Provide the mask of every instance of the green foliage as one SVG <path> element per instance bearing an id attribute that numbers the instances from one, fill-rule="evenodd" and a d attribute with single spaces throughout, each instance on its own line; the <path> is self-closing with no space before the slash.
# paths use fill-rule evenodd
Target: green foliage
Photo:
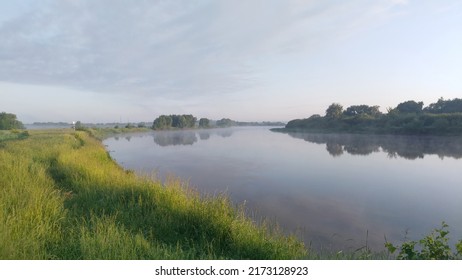
<path id="1" fill-rule="evenodd" d="M 423 102 L 409 101 L 405 101 L 407 102 L 400 103 L 396 108 L 397 111 L 401 113 L 421 113 L 424 104 Z"/>
<path id="2" fill-rule="evenodd" d="M 307 130 L 315 132 L 334 132 L 357 133 L 398 134 L 429 135 L 458 135 L 462 134 L 462 113 L 457 112 L 459 103 L 462 103 L 462 99 L 455 99 L 451 101 L 447 101 L 440 99 L 437 104 L 439 105 L 432 104 L 429 109 L 422 110 L 423 102 L 408 101 L 401 103 L 395 108 L 388 108 L 388 114 L 381 114 L 378 106 L 356 105 L 351 106 L 342 112 L 342 105 L 334 103 L 327 108 L 325 117 L 314 115 L 306 119 L 298 119 L 288 122 L 286 126 L 286 130 Z M 445 111 L 452 111 L 452 113 L 441 113 Z M 438 111 L 440 113 L 429 113 Z"/>
<path id="3" fill-rule="evenodd" d="M 343 106 L 337 103 L 332 103 L 326 110 L 326 115 L 325 113 L 326 118 L 333 119 L 339 119 L 341 116 L 343 112 Z"/>
<path id="4" fill-rule="evenodd" d="M 357 105 L 355 105 L 347 108 L 343 113 L 344 115 L 349 116 L 366 115 L 373 116 L 377 116 L 381 114 L 381 112 L 379 110 L 379 106 L 358 105 Z"/>
<path id="5" fill-rule="evenodd" d="M 29 137 L 29 132 L 25 130 L 23 130 L 25 131 L 14 129 L 10 131 L 0 131 L 0 142 L 8 140 L 25 139 L 28 137 Z"/>
<path id="6" fill-rule="evenodd" d="M 457 255 L 460 257 L 462 257 L 462 240 L 459 240 L 458 244 L 457 242 L 456 245 Z"/>
<path id="7" fill-rule="evenodd" d="M 24 124 L 23 126 L 22 122 L 18 121 L 16 115 L 14 114 L 3 112 L 1 112 L 0 115 L 0 130 L 22 129 L 24 129 Z"/>
<path id="8" fill-rule="evenodd" d="M 88 129 L 80 122 L 82 121 L 77 121 L 74 126 L 75 130 L 82 131 L 84 131 Z"/>
<path id="9" fill-rule="evenodd" d="M 199 127 L 203 128 L 207 128 L 210 127 L 210 123 L 209 119 L 205 118 L 201 118 L 199 121 Z"/>
<path id="10" fill-rule="evenodd" d="M 30 137 L 22 141 L 8 141 L 0 151 L 0 231 L 0 259 L 296 259 L 306 257 L 306 251 L 302 243 L 291 237 L 284 236 L 276 227 L 263 223 L 258 225 L 246 217 L 243 207 L 234 207 L 226 196 L 203 196 L 188 188 L 184 182 L 173 178 L 164 184 L 154 179 L 138 176 L 132 172 L 126 172 L 113 161 L 99 141 L 82 131 L 32 131 Z M 89 129 L 89 134 L 99 130 Z"/>
<path id="11" fill-rule="evenodd" d="M 456 98 L 452 100 L 445 100 L 441 97 L 436 103 L 431 103 L 428 107 L 424 108 L 424 111 L 430 113 L 436 114 L 455 113 L 462 113 L 462 99 Z"/>
<path id="12" fill-rule="evenodd" d="M 181 115 L 179 116 L 173 115 L 173 127 L 182 128 L 194 128 L 197 119 L 192 115 Z"/>
<path id="13" fill-rule="evenodd" d="M 418 241 L 408 241 L 398 246 L 386 241 L 385 246 L 389 253 L 393 255 L 398 251 L 397 259 L 404 260 L 444 260 L 457 259 L 458 257 L 462 257 L 462 239 L 456 245 L 456 252 L 453 252 L 448 244 L 449 238 L 447 237 L 449 233 L 448 225 L 443 221 L 441 227 L 432 231 L 432 233 L 424 237 Z"/>
<path id="14" fill-rule="evenodd" d="M 195 124 L 197 119 L 192 115 L 162 115 L 160 116 L 154 120 L 152 128 L 158 130 L 177 128 L 181 129 L 184 128 L 191 128 L 195 127 Z"/>
<path id="15" fill-rule="evenodd" d="M 216 126 L 221 127 L 230 127 L 236 124 L 235 123 L 233 120 L 232 120 L 228 118 L 222 118 L 222 119 L 217 121 L 216 124 Z"/>
<path id="16" fill-rule="evenodd" d="M 152 128 L 157 130 L 166 129 L 170 128 L 172 125 L 172 120 L 171 116 L 161 115 L 156 119 L 154 120 Z"/>

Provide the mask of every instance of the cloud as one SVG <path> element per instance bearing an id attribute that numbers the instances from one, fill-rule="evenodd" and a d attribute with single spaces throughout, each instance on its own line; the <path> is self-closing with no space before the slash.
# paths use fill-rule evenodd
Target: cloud
<path id="1" fill-rule="evenodd" d="M 393 4 L 401 5 L 405 5 L 409 4 L 409 0 L 391 0 L 389 1 Z"/>
<path id="2" fill-rule="evenodd" d="M 389 0 L 371 4 L 367 1 L 350 1 L 346 4 L 334 1 L 154 1 L 104 0 L 98 1 L 44 0 L 31 9 L 11 19 L 0 21 L 0 81 L 27 84 L 56 85 L 79 89 L 112 93 L 132 94 L 143 97 L 188 98 L 192 96 L 223 95 L 258 85 L 258 62 L 276 56 L 283 56 L 288 53 L 308 53 L 319 48 L 337 36 L 357 32 L 381 16 L 389 14 L 393 6 L 407 1 Z"/>

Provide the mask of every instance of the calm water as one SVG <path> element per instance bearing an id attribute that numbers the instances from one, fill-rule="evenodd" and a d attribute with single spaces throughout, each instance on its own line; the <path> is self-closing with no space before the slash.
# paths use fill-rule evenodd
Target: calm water
<path id="1" fill-rule="evenodd" d="M 296 133 L 288 134 L 272 132 L 266 128 L 233 128 L 187 131 L 156 132 L 111 138 L 104 141 L 113 158 L 126 168 L 145 174 L 154 172 L 163 180 L 172 174 L 189 181 L 192 187 L 209 194 L 227 192 L 235 203 L 245 203 L 254 214 L 255 219 L 262 216 L 272 219 L 287 231 L 296 232 L 307 244 L 311 243 L 313 247 L 331 250 L 354 250 L 366 244 L 376 250 L 383 250 L 384 236 L 390 241 L 401 241 L 406 237 L 413 239 L 420 238 L 445 221 L 450 225 L 450 239 L 462 239 L 462 138 L 344 135 Z"/>

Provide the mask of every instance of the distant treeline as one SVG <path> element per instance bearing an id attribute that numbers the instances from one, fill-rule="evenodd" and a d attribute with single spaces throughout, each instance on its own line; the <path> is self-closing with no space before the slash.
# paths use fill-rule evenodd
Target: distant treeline
<path id="1" fill-rule="evenodd" d="M 441 97 L 437 102 L 424 107 L 424 102 L 408 101 L 399 104 L 394 108 L 388 108 L 386 114 L 379 111 L 379 106 L 358 105 L 354 105 L 344 109 L 342 105 L 335 103 L 331 104 L 326 110 L 325 116 L 313 115 L 306 119 L 298 119 L 290 121 L 283 130 L 288 131 L 292 131 L 301 130 L 319 132 L 333 132 L 399 134 L 430 135 L 437 135 L 462 134 L 462 99 L 445 100 Z"/>
<path id="2" fill-rule="evenodd" d="M 207 118 L 200 118 L 198 121 L 197 118 L 190 114 L 184 114 L 182 115 L 162 115 L 157 118 L 153 121 L 152 129 L 159 130 L 174 129 L 178 129 L 197 128 L 195 127 L 204 128 L 221 127 L 244 126 L 282 126 L 285 124 L 281 122 L 240 122 L 232 120 L 228 118 L 223 118 L 219 120 L 214 121 Z"/>
<path id="3" fill-rule="evenodd" d="M 67 122 L 35 122 L 33 123 L 32 124 L 32 125 L 41 126 L 68 126 L 71 124 Z"/>

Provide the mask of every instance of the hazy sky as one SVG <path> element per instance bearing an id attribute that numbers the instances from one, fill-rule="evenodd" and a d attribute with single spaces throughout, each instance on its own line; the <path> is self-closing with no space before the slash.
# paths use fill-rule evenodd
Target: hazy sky
<path id="1" fill-rule="evenodd" d="M 216 119 L 226 117 L 242 121 L 261 120 L 285 121 L 324 113 L 328 105 L 335 101 L 346 106 L 362 104 L 379 105 L 383 111 L 407 100 L 423 101 L 426 105 L 440 98 L 462 98 L 462 1 L 456 0 L 275 0 L 183 1 L 167 0 L 0 0 L 0 110 L 16 114 L 22 122 L 80 120 L 86 122 L 151 121 L 159 115 L 191 113 L 197 117 Z"/>

